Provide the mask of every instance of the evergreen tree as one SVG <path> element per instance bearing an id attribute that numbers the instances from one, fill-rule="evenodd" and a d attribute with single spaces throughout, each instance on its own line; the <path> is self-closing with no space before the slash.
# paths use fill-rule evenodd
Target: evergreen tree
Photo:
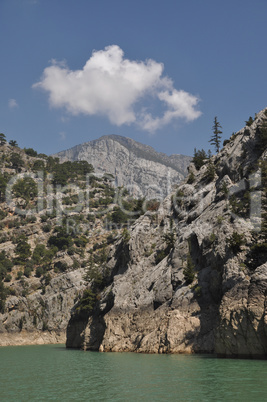
<path id="1" fill-rule="evenodd" d="M 196 147 L 194 150 L 194 155 L 193 160 L 192 160 L 197 170 L 199 170 L 205 163 L 206 158 L 207 160 L 207 155 L 204 149 L 200 150 L 196 150 Z"/>
<path id="2" fill-rule="evenodd" d="M 222 132 L 220 129 L 222 128 L 220 124 L 217 119 L 217 117 L 215 117 L 214 122 L 214 124 L 212 128 L 213 130 L 213 134 L 209 142 L 212 144 L 210 145 L 214 145 L 216 152 L 217 153 L 218 153 L 220 149 L 221 137 Z"/>
<path id="3" fill-rule="evenodd" d="M 4 145 L 6 142 L 6 138 L 5 134 L 1 133 L 0 134 L 0 146 Z"/>
<path id="4" fill-rule="evenodd" d="M 17 141 L 13 140 L 10 140 L 9 142 L 9 146 L 10 145 L 14 147 L 17 147 L 18 145 Z"/>

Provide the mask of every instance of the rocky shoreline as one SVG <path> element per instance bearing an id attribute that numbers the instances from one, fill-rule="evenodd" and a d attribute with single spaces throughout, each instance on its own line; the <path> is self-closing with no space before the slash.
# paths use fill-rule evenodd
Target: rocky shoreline
<path id="1" fill-rule="evenodd" d="M 4 333 L 0 334 L 0 347 L 9 346 L 35 345 L 54 344 L 65 344 L 66 340 L 66 335 L 65 331 L 63 332 L 49 331 L 37 331 L 31 332 L 23 330 L 18 333 Z"/>

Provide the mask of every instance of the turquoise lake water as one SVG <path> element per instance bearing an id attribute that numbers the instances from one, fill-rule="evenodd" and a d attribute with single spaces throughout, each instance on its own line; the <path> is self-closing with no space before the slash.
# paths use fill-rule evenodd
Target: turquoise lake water
<path id="1" fill-rule="evenodd" d="M 107 353 L 87 352 L 65 349 L 65 345 L 46 345 L 42 346 L 28 346 L 6 347 L 0 348 L 0 401 L 121 401 L 267 401 L 267 361 L 255 360 L 245 360 L 219 359 L 206 355 L 157 355 L 126 353 Z"/>

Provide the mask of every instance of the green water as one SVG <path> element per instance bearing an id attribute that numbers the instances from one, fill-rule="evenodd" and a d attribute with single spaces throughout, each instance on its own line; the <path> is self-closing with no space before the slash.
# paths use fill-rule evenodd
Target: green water
<path id="1" fill-rule="evenodd" d="M 43 346 L 30 346 L 4 347 L 0 348 L 0 401 L 174 401 L 267 401 L 267 361 L 255 360 L 240 360 L 218 359 L 204 355 L 151 355 L 128 353 L 108 353 L 86 352 L 75 350 L 66 350 L 64 345 L 47 345 Z"/>

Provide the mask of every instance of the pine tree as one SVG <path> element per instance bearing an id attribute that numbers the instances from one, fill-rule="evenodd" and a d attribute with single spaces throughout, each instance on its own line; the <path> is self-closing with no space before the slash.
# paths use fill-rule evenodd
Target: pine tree
<path id="1" fill-rule="evenodd" d="M 9 142 L 9 146 L 10 145 L 14 147 L 17 147 L 18 145 L 17 141 L 13 140 L 10 140 Z"/>
<path id="2" fill-rule="evenodd" d="M 6 138 L 5 134 L 1 133 L 0 134 L 0 144 L 1 146 L 5 144 L 6 142 Z"/>
<path id="3" fill-rule="evenodd" d="M 218 153 L 220 149 L 221 137 L 222 132 L 220 129 L 222 128 L 220 124 L 217 119 L 217 117 L 215 117 L 214 122 L 214 124 L 212 128 L 213 130 L 213 134 L 210 140 L 208 141 L 212 144 L 210 145 L 214 145 L 216 152 Z"/>

